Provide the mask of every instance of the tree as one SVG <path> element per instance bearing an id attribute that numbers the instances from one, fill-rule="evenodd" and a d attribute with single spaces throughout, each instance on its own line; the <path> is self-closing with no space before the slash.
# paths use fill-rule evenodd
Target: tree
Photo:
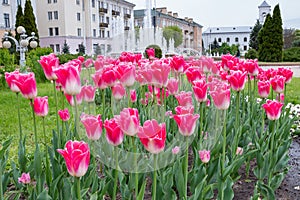
<path id="1" fill-rule="evenodd" d="M 262 23 L 261 25 L 258 19 L 256 22 L 256 23 L 253 28 L 250 34 L 249 48 L 250 46 L 251 48 L 256 50 L 257 52 L 258 48 L 258 42 L 257 40 L 258 34 L 262 27 Z"/>
<path id="2" fill-rule="evenodd" d="M 292 47 L 300 47 L 300 30 L 296 30 L 294 33 L 295 38 L 294 36 L 294 41 L 292 43 Z"/>
<path id="3" fill-rule="evenodd" d="M 19 42 L 20 36 L 21 35 L 17 34 L 17 27 L 22 26 L 24 26 L 24 16 L 23 12 L 22 7 L 21 5 L 18 5 L 18 7 L 16 15 L 15 29 L 15 33 L 16 33 L 15 37 Z"/>
<path id="4" fill-rule="evenodd" d="M 278 3 L 274 8 L 273 12 L 272 21 L 273 28 L 272 30 L 273 34 L 272 41 L 273 39 L 272 52 L 273 61 L 277 62 L 281 62 L 283 58 L 283 35 L 282 20 L 279 5 Z"/>
<path id="5" fill-rule="evenodd" d="M 82 42 L 79 46 L 78 52 L 80 52 L 78 53 L 84 55 L 85 53 L 85 47 Z"/>
<path id="6" fill-rule="evenodd" d="M 182 30 L 177 26 L 168 26 L 163 28 L 163 36 L 166 40 L 167 42 L 167 46 L 169 49 L 170 40 L 173 39 L 174 41 L 174 47 L 176 48 L 180 45 L 181 45 L 183 41 L 183 37 Z"/>
<path id="7" fill-rule="evenodd" d="M 30 0 L 26 0 L 25 5 L 24 13 L 24 17 L 23 19 L 25 23 L 24 22 L 24 27 L 26 31 L 27 35 L 31 35 L 32 32 L 34 32 L 36 37 L 39 38 L 39 36 L 37 28 L 36 21 L 33 11 L 32 5 Z"/>
<path id="8" fill-rule="evenodd" d="M 70 48 L 66 42 L 66 40 L 65 40 L 62 48 L 62 52 L 65 54 L 70 54 L 69 48 L 70 50 Z"/>
<path id="9" fill-rule="evenodd" d="M 270 49 L 272 49 L 272 44 L 273 40 L 271 38 L 273 37 L 272 26 L 272 18 L 270 14 L 267 14 L 264 24 L 261 30 L 260 30 L 257 38 L 259 46 L 258 51 L 258 57 L 260 61 L 272 61 L 272 59 Z"/>

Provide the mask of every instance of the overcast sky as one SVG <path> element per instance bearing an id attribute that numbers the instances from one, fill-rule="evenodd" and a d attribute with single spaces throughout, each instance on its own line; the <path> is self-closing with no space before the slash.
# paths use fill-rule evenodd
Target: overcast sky
<path id="1" fill-rule="evenodd" d="M 167 7 L 167 11 L 177 12 L 180 18 L 189 17 L 194 19 L 194 21 L 202 25 L 205 31 L 208 27 L 225 26 L 239 26 L 246 25 L 253 26 L 258 18 L 258 6 L 264 1 L 262 0 L 153 0 L 153 7 L 155 1 L 156 1 L 156 7 Z M 300 29 L 300 0 L 265 0 L 271 6 L 272 12 L 275 5 L 279 4 L 282 18 L 284 23 L 284 28 L 296 28 Z M 135 9 L 142 9 L 146 7 L 145 0 L 126 0 L 136 5 Z"/>

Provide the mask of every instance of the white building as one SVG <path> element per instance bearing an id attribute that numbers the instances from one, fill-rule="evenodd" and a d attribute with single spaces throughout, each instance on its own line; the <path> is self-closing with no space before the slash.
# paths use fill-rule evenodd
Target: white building
<path id="1" fill-rule="evenodd" d="M 209 50 L 211 44 L 216 40 L 220 46 L 225 42 L 226 43 L 231 46 L 231 45 L 236 44 L 234 45 L 239 45 L 239 49 L 242 55 L 247 51 L 248 51 L 249 47 L 250 34 L 252 31 L 253 26 L 234 26 L 230 27 L 211 27 L 207 28 L 205 32 L 204 31 L 202 35 L 203 39 L 203 45 L 206 50 Z M 264 2 L 259 6 L 258 7 L 259 12 L 259 16 L 258 19 L 262 25 L 267 14 L 271 12 L 271 7 L 266 1 L 262 1 Z"/>

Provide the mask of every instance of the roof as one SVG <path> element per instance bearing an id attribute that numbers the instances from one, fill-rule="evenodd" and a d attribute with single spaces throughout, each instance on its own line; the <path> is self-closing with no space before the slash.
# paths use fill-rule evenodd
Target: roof
<path id="1" fill-rule="evenodd" d="M 251 32 L 253 27 L 251 26 L 234 26 L 232 27 L 211 27 L 207 28 L 207 30 L 203 32 L 203 35 L 208 34 L 212 34 L 229 33 L 234 33 L 249 32 L 249 33 Z"/>
<path id="2" fill-rule="evenodd" d="M 258 7 L 258 8 L 263 7 L 271 7 L 266 1 L 262 1 L 264 2 L 259 6 Z"/>

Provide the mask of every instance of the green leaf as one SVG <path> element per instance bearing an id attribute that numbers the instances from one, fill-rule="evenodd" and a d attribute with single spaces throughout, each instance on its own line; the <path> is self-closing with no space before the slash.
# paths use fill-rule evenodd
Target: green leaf
<path id="1" fill-rule="evenodd" d="M 267 185 L 260 182 L 258 182 L 258 186 L 259 190 L 263 196 L 267 198 L 268 199 L 275 199 L 275 194 L 273 189 Z"/>
<path id="2" fill-rule="evenodd" d="M 34 167 L 35 175 L 40 176 L 42 173 L 42 164 L 41 153 L 39 147 L 39 145 L 37 145 L 36 148 L 34 155 Z"/>
<path id="3" fill-rule="evenodd" d="M 48 195 L 48 191 L 45 189 L 38 195 L 37 200 L 52 200 L 52 198 Z"/>
<path id="4" fill-rule="evenodd" d="M 146 180 L 148 179 L 144 179 L 142 186 L 140 188 L 138 195 L 137 200 L 143 200 L 144 199 L 144 195 L 146 186 Z"/>
<path id="5" fill-rule="evenodd" d="M 184 185 L 184 180 L 183 169 L 181 163 L 182 162 L 177 161 L 175 164 L 174 171 L 175 176 L 176 174 L 175 179 L 176 187 L 178 191 L 180 197 L 183 197 L 184 195 L 185 190 Z"/>
<path id="6" fill-rule="evenodd" d="M 232 187 L 234 183 L 230 176 L 227 176 L 225 188 L 224 193 L 224 200 L 229 200 L 233 199 L 234 195 L 234 191 L 233 191 Z"/>

